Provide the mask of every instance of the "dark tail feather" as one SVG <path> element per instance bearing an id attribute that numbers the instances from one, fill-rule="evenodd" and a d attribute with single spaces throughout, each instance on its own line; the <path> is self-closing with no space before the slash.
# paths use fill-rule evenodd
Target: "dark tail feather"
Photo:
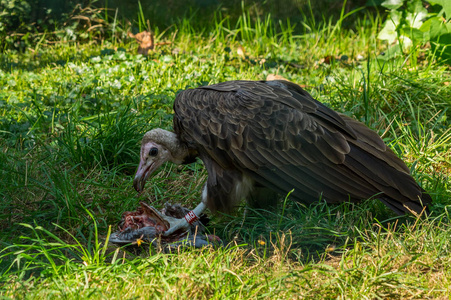
<path id="1" fill-rule="evenodd" d="M 413 200 L 402 203 L 388 197 L 384 197 L 380 198 L 381 201 L 396 213 L 399 215 L 403 215 L 407 213 L 418 215 L 429 215 L 430 211 L 429 206 L 432 202 L 432 198 L 425 190 L 421 188 L 422 196 L 421 194 L 421 199 L 414 201 Z"/>

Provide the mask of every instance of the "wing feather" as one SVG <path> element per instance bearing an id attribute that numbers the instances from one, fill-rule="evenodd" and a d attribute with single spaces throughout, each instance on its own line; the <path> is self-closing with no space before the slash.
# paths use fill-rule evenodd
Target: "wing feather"
<path id="1" fill-rule="evenodd" d="M 278 81 L 266 82 L 244 81 L 233 81 L 180 92 L 174 104 L 174 129 L 181 139 L 204 155 L 203 160 L 211 159 L 214 163 L 209 163 L 208 172 L 217 172 L 218 166 L 233 175 L 236 170 L 262 184 L 284 195 L 294 189 L 293 197 L 300 200 L 311 202 L 322 196 L 329 202 L 356 201 L 376 195 L 396 211 L 406 211 L 405 205 L 417 212 L 421 208 L 419 204 L 423 191 L 410 175 L 407 166 L 387 147 L 379 136 L 361 123 L 346 116 L 333 111 L 314 99 L 298 86 L 292 83 Z M 228 192 L 230 188 L 230 174 L 229 181 L 223 188 L 223 192 Z M 431 201 L 429 197 L 423 197 L 425 204 Z M 223 203 L 215 207 L 226 207 Z"/>

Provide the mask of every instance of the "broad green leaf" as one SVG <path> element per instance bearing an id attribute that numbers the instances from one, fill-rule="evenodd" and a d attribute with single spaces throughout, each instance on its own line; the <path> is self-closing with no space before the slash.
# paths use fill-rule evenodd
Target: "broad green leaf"
<path id="1" fill-rule="evenodd" d="M 432 1 L 427 1 L 430 3 L 434 5 L 435 4 L 441 5 L 443 8 L 445 12 L 446 18 L 446 20 L 449 20 L 451 17 L 451 0 L 434 0 Z"/>
<path id="2" fill-rule="evenodd" d="M 411 39 L 408 36 L 404 35 L 400 35 L 398 39 L 398 41 L 404 50 L 411 47 L 413 43 Z"/>
<path id="3" fill-rule="evenodd" d="M 395 44 L 397 45 L 391 46 L 387 49 L 383 55 L 379 55 L 377 58 L 377 59 L 386 61 L 391 59 L 401 54 L 402 53 L 401 48 L 399 44 Z"/>
<path id="4" fill-rule="evenodd" d="M 427 23 L 430 23 L 429 28 L 430 39 L 434 39 L 440 36 L 451 32 L 451 24 L 447 23 L 445 24 L 441 18 L 437 17 L 429 19 Z"/>
<path id="5" fill-rule="evenodd" d="M 420 30 L 424 32 L 428 32 L 430 31 L 431 23 L 434 18 L 431 18 L 429 19 L 424 22 L 423 23 L 419 29 Z"/>
<path id="6" fill-rule="evenodd" d="M 384 27 L 380 32 L 378 35 L 378 39 L 385 40 L 387 40 L 390 44 L 394 42 L 397 38 L 398 34 L 396 30 L 399 24 L 401 16 L 401 13 L 397 11 L 392 11 L 386 21 Z"/>
<path id="7" fill-rule="evenodd" d="M 423 4 L 421 0 L 415 0 L 413 1 L 407 1 L 407 11 L 414 14 L 417 13 L 424 11 L 427 13 L 427 11 L 423 6 Z"/>
<path id="8" fill-rule="evenodd" d="M 387 20 L 383 29 L 379 32 L 378 37 L 378 39 L 383 40 L 387 40 L 389 44 L 393 43 L 396 39 L 397 37 L 396 26 L 391 20 Z"/>
<path id="9" fill-rule="evenodd" d="M 386 8 L 394 10 L 402 6 L 403 4 L 403 0 L 385 0 L 381 5 Z"/>
<path id="10" fill-rule="evenodd" d="M 426 18 L 428 12 L 422 5 L 420 1 L 419 5 L 415 6 L 414 10 L 408 13 L 407 12 L 406 19 L 411 28 L 420 28 L 423 22 Z"/>
<path id="11" fill-rule="evenodd" d="M 412 28 L 406 27 L 402 30 L 403 34 L 411 39 L 411 40 L 419 42 L 427 42 L 429 39 L 429 32 L 424 32 L 416 28 Z"/>

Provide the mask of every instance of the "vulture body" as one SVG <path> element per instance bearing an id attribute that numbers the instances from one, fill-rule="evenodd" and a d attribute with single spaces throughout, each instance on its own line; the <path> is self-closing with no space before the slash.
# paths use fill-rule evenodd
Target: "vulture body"
<path id="1" fill-rule="evenodd" d="M 407 212 L 419 214 L 432 200 L 411 176 L 408 167 L 384 143 L 378 135 L 363 124 L 351 118 L 336 112 L 314 99 L 298 85 L 287 81 L 232 81 L 183 91 L 177 95 L 174 104 L 174 134 L 158 129 L 149 132 L 143 137 L 140 166 L 134 183 L 136 190 L 141 191 L 149 174 L 164 161 L 169 160 L 178 163 L 191 163 L 197 156 L 203 161 L 208 173 L 208 178 L 202 194 L 202 201 L 212 211 L 229 211 L 243 198 L 250 197 L 263 186 L 283 196 L 292 191 L 290 198 L 309 203 L 323 199 L 330 203 L 348 201 L 355 202 L 375 196 L 400 215 Z M 156 147 L 166 149 L 169 154 L 164 158 L 154 158 L 159 161 L 146 169 L 144 160 L 148 159 L 148 150 Z"/>

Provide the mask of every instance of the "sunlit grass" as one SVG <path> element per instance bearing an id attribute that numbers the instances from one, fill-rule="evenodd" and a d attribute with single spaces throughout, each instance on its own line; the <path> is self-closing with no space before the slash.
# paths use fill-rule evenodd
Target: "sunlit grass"
<path id="1" fill-rule="evenodd" d="M 314 22 L 308 19 L 295 24 L 285 21 L 276 24 L 270 15 L 256 23 L 246 11 L 235 24 L 218 13 L 212 26 L 199 33 L 193 20 L 185 20 L 166 31 L 157 30 L 157 39 L 171 42 L 144 57 L 136 54 L 137 45 L 127 41 L 82 44 L 66 43 L 20 54 L 6 51 L 0 61 L 0 260 L 0 295 L 5 297 L 44 298 L 187 298 L 313 298 L 359 299 L 363 298 L 443 298 L 450 294 L 450 232 L 449 209 L 451 190 L 449 180 L 451 168 L 450 131 L 451 78 L 449 67 L 437 64 L 425 49 L 425 55 L 415 61 L 408 55 L 393 61 L 382 61 L 375 59 L 385 47 L 374 38 L 381 22 L 380 17 L 369 15 L 355 22 L 354 30 L 345 30 L 332 21 Z M 171 128 L 173 99 L 179 90 L 222 81 L 241 79 L 264 80 L 268 74 L 279 74 L 301 85 L 316 98 L 339 111 L 361 120 L 377 131 L 399 156 L 405 160 L 417 180 L 434 198 L 429 219 L 399 218 L 378 201 L 370 199 L 358 205 L 327 205 L 323 202 L 310 206 L 283 200 L 277 209 L 269 211 L 239 208 L 235 216 L 214 215 L 207 229 L 222 238 L 229 247 L 201 250 L 185 249 L 168 254 L 145 248 L 139 256 L 106 245 L 109 231 L 115 231 L 122 213 L 136 208 L 141 199 L 159 207 L 168 201 L 191 207 L 197 205 L 206 173 L 201 163 L 185 166 L 166 165 L 150 181 L 145 192 L 138 197 L 132 187 L 133 172 L 138 163 L 139 140 L 145 131 L 154 127 Z"/>

